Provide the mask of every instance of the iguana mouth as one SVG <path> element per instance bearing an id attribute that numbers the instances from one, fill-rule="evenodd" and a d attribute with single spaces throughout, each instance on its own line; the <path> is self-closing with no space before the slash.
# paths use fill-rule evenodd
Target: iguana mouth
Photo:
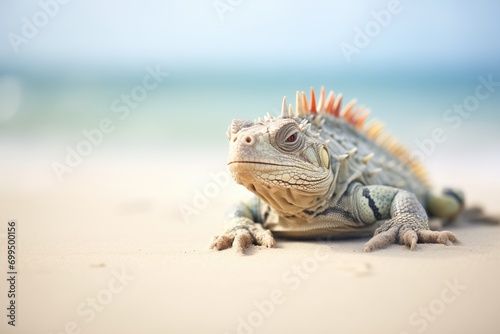
<path id="1" fill-rule="evenodd" d="M 290 168 L 304 170 L 310 172 L 316 172 L 316 170 L 314 169 L 303 166 L 284 164 L 278 164 L 269 162 L 255 161 L 231 161 L 226 165 L 230 166 L 238 164 L 249 166 L 253 165 L 252 164 L 256 165 L 260 165 L 264 166 L 262 168 L 272 168 L 274 167 L 285 168 L 292 169 Z"/>
<path id="2" fill-rule="evenodd" d="M 227 163 L 229 164 L 227 165 L 236 164 L 234 163 L 249 164 L 257 164 L 274 166 L 287 167 L 293 167 L 289 165 L 288 165 L 272 163 L 256 161 L 232 161 Z"/>

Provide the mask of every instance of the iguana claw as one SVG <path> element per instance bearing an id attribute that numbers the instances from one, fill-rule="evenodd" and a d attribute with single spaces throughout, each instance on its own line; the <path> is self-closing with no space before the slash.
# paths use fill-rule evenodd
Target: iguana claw
<path id="1" fill-rule="evenodd" d="M 248 246 L 253 244 L 270 248 L 274 246 L 275 242 L 271 232 L 262 228 L 255 228 L 240 228 L 227 232 L 223 235 L 214 237 L 210 245 L 211 249 L 223 250 L 231 247 L 235 248 L 238 253 L 243 253 L 245 249 Z"/>
<path id="2" fill-rule="evenodd" d="M 416 232 L 412 229 L 407 229 L 401 232 L 402 226 L 393 226 L 388 230 L 375 235 L 365 244 L 364 251 L 369 252 L 378 249 L 386 248 L 389 245 L 398 242 L 407 246 L 413 251 L 416 247 L 417 242 L 422 243 L 435 243 L 447 245 L 451 245 L 458 241 L 456 237 L 452 232 L 446 231 L 432 231 L 425 229 L 421 229 Z"/>

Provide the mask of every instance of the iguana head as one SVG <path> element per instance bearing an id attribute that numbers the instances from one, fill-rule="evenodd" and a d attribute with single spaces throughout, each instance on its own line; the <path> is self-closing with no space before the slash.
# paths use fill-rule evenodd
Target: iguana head
<path id="1" fill-rule="evenodd" d="M 228 136 L 230 144 L 228 166 L 236 182 L 243 185 L 277 210 L 289 214 L 294 214 L 309 208 L 315 207 L 318 203 L 331 188 L 333 183 L 333 173 L 330 167 L 331 159 L 326 142 L 316 134 L 312 133 L 307 120 L 292 116 L 294 112 L 286 107 L 286 99 L 284 99 L 281 116 L 276 118 L 269 116 L 264 120 L 250 121 L 233 120 L 228 130 Z"/>

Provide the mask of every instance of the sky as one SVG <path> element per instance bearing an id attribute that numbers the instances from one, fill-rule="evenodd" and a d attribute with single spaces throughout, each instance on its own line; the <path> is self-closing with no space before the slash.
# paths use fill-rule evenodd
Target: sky
<path id="1" fill-rule="evenodd" d="M 474 66 L 497 66 L 500 58 L 500 2 L 491 0 L 469 1 L 414 1 L 408 0 L 361 1 L 207 0 L 162 1 L 148 0 L 140 1 L 118 0 L 65 0 L 67 4 L 59 4 L 56 0 L 24 1 L 0 0 L 0 68 L 6 72 L 35 67 L 62 66 L 126 68 L 154 61 L 175 67 L 224 69 L 239 68 L 255 69 L 272 67 L 329 66 L 342 68 L 388 66 L 404 67 L 449 66 L 458 68 Z M 356 31 L 366 31 L 367 27 L 375 29 L 366 46 L 361 47 L 347 59 L 340 46 L 348 44 L 355 47 Z M 23 28 L 28 20 L 33 25 L 37 19 L 40 26 L 34 35 L 13 48 L 12 35 L 23 37 Z M 392 13 L 385 26 L 375 23 L 374 13 L 387 12 L 394 1 L 399 2 L 397 13 Z M 43 7 L 50 8 L 52 16 L 40 14 Z"/>

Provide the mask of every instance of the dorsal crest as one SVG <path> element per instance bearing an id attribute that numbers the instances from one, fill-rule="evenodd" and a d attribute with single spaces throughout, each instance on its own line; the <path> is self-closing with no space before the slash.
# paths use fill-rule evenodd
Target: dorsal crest
<path id="1" fill-rule="evenodd" d="M 287 106 L 286 96 L 282 99 L 281 118 L 305 117 L 308 115 L 329 114 L 335 117 L 344 119 L 348 123 L 352 125 L 359 132 L 367 136 L 385 150 L 410 167 L 413 172 L 422 182 L 427 183 L 425 171 L 421 163 L 413 158 L 408 150 L 403 146 L 390 134 L 384 130 L 384 124 L 376 119 L 366 122 L 371 111 L 362 105 L 358 106 L 356 99 L 352 99 L 344 106 L 342 106 L 343 98 L 342 92 L 337 94 L 331 89 L 326 96 L 324 87 L 321 87 L 319 98 L 316 100 L 316 95 L 313 87 L 311 87 L 309 102 L 304 91 L 297 91 L 295 99 L 295 114 L 291 104 Z"/>

